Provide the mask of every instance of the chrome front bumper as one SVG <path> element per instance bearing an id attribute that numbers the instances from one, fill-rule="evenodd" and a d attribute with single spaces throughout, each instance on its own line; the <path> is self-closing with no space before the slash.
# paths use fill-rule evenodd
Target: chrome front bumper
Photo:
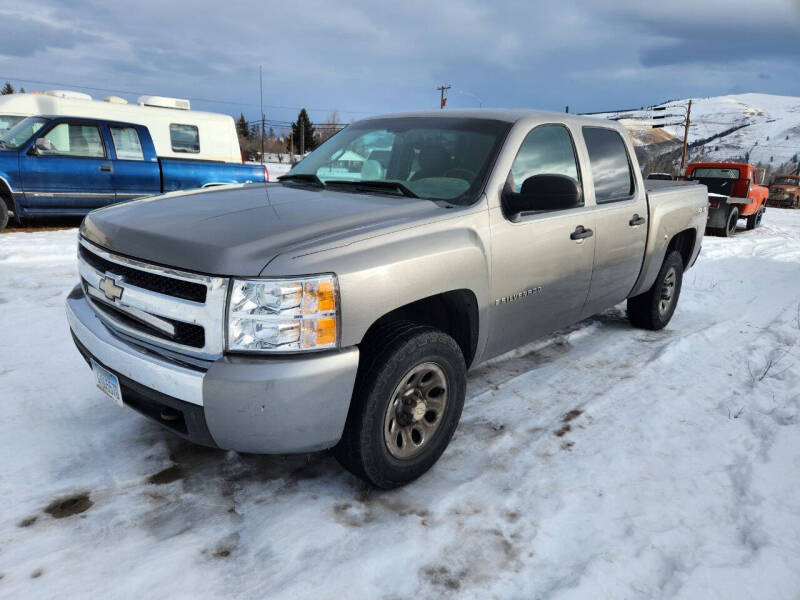
<path id="1" fill-rule="evenodd" d="M 268 453 L 304 452 L 333 447 L 341 436 L 349 409 L 360 353 L 355 346 L 339 351 L 303 356 L 273 357 L 227 356 L 189 368 L 149 350 L 127 342 L 110 331 L 95 314 L 78 285 L 67 298 L 66 311 L 71 331 L 84 351 L 109 370 L 151 391 L 154 398 L 166 396 L 201 408 L 209 432 L 216 446 L 241 452 Z"/>

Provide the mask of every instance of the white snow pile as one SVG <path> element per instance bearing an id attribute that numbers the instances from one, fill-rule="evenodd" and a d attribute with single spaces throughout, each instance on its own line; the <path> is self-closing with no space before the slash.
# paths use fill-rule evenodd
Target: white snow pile
<path id="1" fill-rule="evenodd" d="M 776 167 L 795 158 L 800 152 L 800 97 L 749 93 L 744 94 L 692 99 L 689 142 L 706 141 L 695 150 L 714 160 L 726 160 L 736 157 L 748 156 L 751 163 L 771 164 Z M 594 115 L 600 117 L 623 119 L 633 135 L 644 143 L 652 143 L 662 139 L 653 139 L 658 131 L 650 128 L 650 124 L 682 122 L 689 99 L 681 99 L 660 104 L 655 107 L 665 107 L 666 111 L 655 111 L 648 109 Z M 682 141 L 684 133 L 683 124 L 662 128 L 677 140 Z M 676 115 L 672 118 L 656 119 L 652 117 L 665 114 Z"/>
<path id="2" fill-rule="evenodd" d="M 795 598 L 800 590 L 800 213 L 769 209 L 762 228 L 729 239 L 707 238 L 697 265 L 687 274 L 675 319 L 660 333 L 630 328 L 621 306 L 472 371 L 463 419 L 449 449 L 428 475 L 400 490 L 378 493 L 342 471 L 327 453 L 296 456 L 250 456 L 195 447 L 126 408 L 118 408 L 95 387 L 91 373 L 72 345 L 63 311 L 65 297 L 76 281 L 75 230 L 0 234 L 0 495 L 7 503 L 0 520 L 0 598 L 490 598 L 758 598 Z"/>

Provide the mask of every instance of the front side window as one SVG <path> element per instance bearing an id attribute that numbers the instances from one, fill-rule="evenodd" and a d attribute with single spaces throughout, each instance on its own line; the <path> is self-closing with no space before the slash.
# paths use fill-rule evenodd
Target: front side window
<path id="1" fill-rule="evenodd" d="M 110 130 L 116 153 L 117 159 L 124 160 L 144 160 L 142 148 L 137 130 L 132 127 L 110 127 Z"/>
<path id="2" fill-rule="evenodd" d="M 494 159 L 510 127 L 510 123 L 489 119 L 438 117 L 401 117 L 361 121 L 349 126 L 328 140 L 292 169 L 283 179 L 285 185 L 295 185 L 304 177 L 312 177 L 333 191 L 350 192 L 404 194 L 432 200 L 444 200 L 457 204 L 469 204 L 475 201 L 487 177 Z"/>
<path id="3" fill-rule="evenodd" d="M 0 136 L 0 148 L 16 150 L 20 148 L 38 131 L 49 121 L 41 117 L 28 117 L 18 123 Z"/>
<path id="4" fill-rule="evenodd" d="M 47 156 L 66 156 L 104 158 L 105 152 L 98 126 L 72 123 L 59 123 L 42 137 L 48 142 L 49 148 L 39 147 L 39 154 Z"/>
<path id="5" fill-rule="evenodd" d="M 515 159 L 509 176 L 508 183 L 513 191 L 519 193 L 525 180 L 534 176 L 544 174 L 562 175 L 567 176 L 579 182 L 580 178 L 573 142 L 569 132 L 563 125 L 543 125 L 532 130 L 525 138 Z"/>
<path id="6" fill-rule="evenodd" d="M 181 124 L 171 124 L 170 129 L 171 147 L 174 152 L 189 153 L 200 153 L 199 131 L 197 126 Z"/>
<path id="7" fill-rule="evenodd" d="M 611 129 L 599 127 L 583 127 L 583 134 L 589 156 L 589 160 L 594 183 L 596 203 L 600 204 L 629 198 L 634 192 L 634 178 L 624 141 L 618 132 Z"/>

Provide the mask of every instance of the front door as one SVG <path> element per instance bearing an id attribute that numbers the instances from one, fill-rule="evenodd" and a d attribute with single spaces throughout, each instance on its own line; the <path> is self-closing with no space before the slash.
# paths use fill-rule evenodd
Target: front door
<path id="1" fill-rule="evenodd" d="M 627 148 L 620 134 L 612 129 L 600 127 L 584 127 L 582 131 L 587 150 L 594 183 L 596 231 L 595 257 L 589 296 L 582 317 L 594 314 L 618 303 L 625 299 L 632 289 L 639 275 L 642 266 L 648 230 L 648 207 L 645 192 L 637 188 Z"/>
<path id="2" fill-rule="evenodd" d="M 34 211 L 69 213 L 74 212 L 79 213 L 114 201 L 113 168 L 105 147 L 99 126 L 95 123 L 83 123 L 76 121 L 58 122 L 38 137 L 44 141 L 33 145 L 29 151 L 20 155 L 20 170 L 27 207 Z"/>
<path id="3" fill-rule="evenodd" d="M 583 205 L 573 209 L 532 212 L 511 219 L 499 206 L 492 210 L 490 216 L 492 252 L 491 303 L 491 336 L 487 342 L 487 356 L 494 356 L 524 344 L 540 336 L 578 320 L 586 299 L 591 277 L 595 244 L 593 232 L 595 225 L 593 208 Z M 509 174 L 507 187 L 517 193 L 525 179 L 540 174 L 566 175 L 576 180 L 580 187 L 581 178 L 571 134 L 563 125 L 554 124 L 537 126 L 525 137 Z"/>

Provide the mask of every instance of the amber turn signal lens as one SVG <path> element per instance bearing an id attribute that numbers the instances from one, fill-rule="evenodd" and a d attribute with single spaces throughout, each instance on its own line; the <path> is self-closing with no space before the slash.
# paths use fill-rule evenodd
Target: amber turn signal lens
<path id="1" fill-rule="evenodd" d="M 336 319 L 331 317 L 318 319 L 316 322 L 317 328 L 316 335 L 317 345 L 333 344 L 336 340 Z"/>
<path id="2" fill-rule="evenodd" d="M 332 281 L 321 281 L 318 286 L 317 295 L 317 307 L 319 312 L 333 311 L 335 307 L 334 287 Z"/>

